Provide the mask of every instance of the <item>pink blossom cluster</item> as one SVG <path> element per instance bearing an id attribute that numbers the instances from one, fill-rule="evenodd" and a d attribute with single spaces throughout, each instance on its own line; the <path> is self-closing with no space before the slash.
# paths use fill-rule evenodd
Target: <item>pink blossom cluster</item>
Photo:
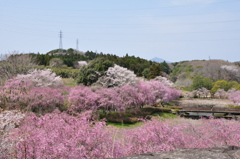
<path id="1" fill-rule="evenodd" d="M 228 96 L 229 100 L 230 100 L 236 105 L 240 105 L 240 91 L 235 91 L 237 92 L 230 93 L 229 98 Z"/>
<path id="2" fill-rule="evenodd" d="M 215 98 L 224 99 L 226 99 L 228 96 L 228 92 L 223 89 L 218 89 L 214 95 Z"/>
<path id="3" fill-rule="evenodd" d="M 50 112 L 59 107 L 63 105 L 64 105 L 64 100 L 65 96 L 63 94 L 64 90 L 65 91 L 64 87 L 58 87 L 60 88 L 52 87 L 38 87 L 34 86 L 32 82 L 28 80 L 11 79 L 6 82 L 5 85 L 0 88 L 0 106 L 5 109 L 17 109 L 34 111 L 39 113 Z"/>
<path id="4" fill-rule="evenodd" d="M 166 87 L 165 85 L 157 81 L 152 80 L 150 81 L 140 81 L 136 86 L 126 85 L 121 87 L 111 88 L 102 88 L 94 92 L 88 87 L 82 86 L 78 86 L 71 89 L 68 98 L 70 104 L 70 108 L 72 111 L 79 112 L 83 110 L 95 110 L 99 108 L 106 110 L 117 110 L 119 111 L 127 109 L 129 107 L 141 107 L 144 105 L 153 105 L 155 102 L 160 101 L 169 102 L 177 98 L 181 95 L 181 92 L 173 88 Z"/>
<path id="5" fill-rule="evenodd" d="M 20 127 L 13 130 L 9 137 L 10 141 L 13 141 L 17 144 L 9 150 L 9 158 L 70 158 L 74 159 L 83 158 L 96 158 L 115 157 L 120 155 L 117 147 L 118 144 L 114 145 L 110 131 L 106 127 L 105 122 L 99 122 L 95 121 L 93 122 L 89 120 L 89 114 L 79 115 L 74 117 L 69 115 L 65 113 L 60 113 L 58 110 L 53 113 L 44 115 L 45 116 L 37 117 L 35 114 L 31 113 L 24 119 Z M 16 151 L 12 151 L 13 148 Z"/>
<path id="6" fill-rule="evenodd" d="M 109 111 L 114 110 L 123 111 L 128 108 L 141 107 L 144 105 L 152 105 L 157 102 L 163 101 L 165 102 L 169 102 L 177 98 L 181 95 L 181 92 L 173 88 L 169 88 L 160 82 L 154 80 L 148 81 L 140 81 L 136 86 L 126 85 L 121 87 L 111 88 L 101 88 L 95 91 L 94 91 L 89 87 L 80 85 L 70 89 L 67 87 L 62 86 L 60 87 L 36 87 L 31 81 L 27 80 L 20 80 L 15 78 L 7 81 L 4 86 L 0 87 L 0 99 L 1 107 L 5 109 L 15 109 L 28 110 L 36 112 L 43 114 L 48 112 L 52 112 L 54 109 L 62 107 L 68 107 L 68 110 L 73 113 L 76 112 L 81 112 L 85 110 L 90 110 L 94 111 L 100 109 Z"/>
<path id="7" fill-rule="evenodd" d="M 107 126 L 104 121 L 91 121 L 91 112 L 74 116 L 56 111 L 53 113 L 38 117 L 33 114 L 29 114 L 18 128 L 13 129 L 9 139 L 15 143 L 9 150 L 8 158 L 90 158 L 95 159 L 120 157 L 150 152 L 166 151 L 184 148 L 202 148 L 217 147 L 227 145 L 231 145 L 240 146 L 240 125 L 239 121 L 219 119 L 201 119 L 198 123 L 174 122 L 171 120 L 156 119 L 149 121 L 143 122 L 142 126 L 136 127 L 129 129 L 120 129 Z"/>

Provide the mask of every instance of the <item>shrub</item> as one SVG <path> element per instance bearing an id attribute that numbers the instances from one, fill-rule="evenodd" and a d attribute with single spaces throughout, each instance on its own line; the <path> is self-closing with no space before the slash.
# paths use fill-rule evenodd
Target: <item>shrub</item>
<path id="1" fill-rule="evenodd" d="M 216 93 L 218 89 L 224 89 L 222 90 L 227 91 L 231 89 L 236 89 L 238 90 L 240 88 L 238 82 L 234 81 L 230 81 L 230 82 L 223 80 L 219 81 L 214 82 L 213 86 L 211 90 L 211 93 L 214 94 Z"/>
<path id="2" fill-rule="evenodd" d="M 62 59 L 58 58 L 52 58 L 49 62 L 49 66 L 52 67 L 62 67 L 64 64 Z"/>
<path id="3" fill-rule="evenodd" d="M 192 86 L 191 86 L 193 90 L 202 89 L 200 88 L 205 88 L 209 90 L 213 89 L 212 88 L 213 82 L 211 79 L 203 77 L 197 76 L 193 79 L 193 83 Z"/>

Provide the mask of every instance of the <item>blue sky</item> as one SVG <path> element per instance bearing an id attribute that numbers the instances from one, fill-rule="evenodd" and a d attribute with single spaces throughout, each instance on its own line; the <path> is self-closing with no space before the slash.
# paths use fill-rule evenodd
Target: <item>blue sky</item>
<path id="1" fill-rule="evenodd" d="M 187 60 L 217 59 L 227 60 L 232 62 L 236 61 L 240 61 L 240 0 L 87 0 L 41 0 L 36 1 L 30 0 L 0 0 L 0 54 L 10 53 L 13 51 L 25 52 L 44 53 L 59 47 L 59 33 L 62 29 L 63 35 L 63 49 L 76 48 L 76 41 L 78 38 L 79 43 L 78 47 L 80 51 L 85 51 L 89 50 L 106 53 L 114 54 L 121 56 L 128 54 L 147 59 L 158 57 L 173 62 Z"/>

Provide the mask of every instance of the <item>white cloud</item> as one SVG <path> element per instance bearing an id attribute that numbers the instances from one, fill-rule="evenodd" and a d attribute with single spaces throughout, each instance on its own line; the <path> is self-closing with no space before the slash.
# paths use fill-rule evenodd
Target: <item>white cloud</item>
<path id="1" fill-rule="evenodd" d="M 214 0 L 172 0 L 171 3 L 171 4 L 180 6 L 183 5 L 199 4 L 207 4 L 205 5 L 210 4 L 216 1 Z"/>

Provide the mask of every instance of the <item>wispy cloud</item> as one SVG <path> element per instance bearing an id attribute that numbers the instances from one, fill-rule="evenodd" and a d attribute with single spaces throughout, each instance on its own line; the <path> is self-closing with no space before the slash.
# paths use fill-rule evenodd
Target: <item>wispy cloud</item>
<path id="1" fill-rule="evenodd" d="M 182 6 L 180 5 L 185 5 L 200 4 L 206 4 L 204 5 L 210 4 L 215 2 L 217 0 L 172 0 L 171 3 L 173 5 Z"/>

